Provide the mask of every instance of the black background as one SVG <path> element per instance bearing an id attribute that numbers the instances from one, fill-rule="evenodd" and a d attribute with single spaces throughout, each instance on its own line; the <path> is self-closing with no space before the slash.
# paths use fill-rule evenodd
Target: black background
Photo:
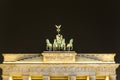
<path id="1" fill-rule="evenodd" d="M 115 59 L 116 63 L 120 63 L 120 28 L 119 30 L 120 22 L 120 6 L 118 1 L 116 0 L 65 0 L 14 0 L 0 0 L 0 53 L 15 53 L 20 52 L 18 53 L 31 52 L 38 53 L 36 52 L 42 53 L 45 49 L 45 38 L 49 38 L 52 43 L 54 38 L 57 33 L 54 25 L 57 24 L 57 25 L 61 24 L 62 26 L 61 30 L 61 34 L 65 37 L 67 42 L 70 38 L 74 38 L 74 50 L 79 53 L 116 53 Z M 117 71 L 118 77 L 117 75 L 117 80 L 119 80 L 120 78 L 120 70 L 118 67 Z M 1 62 L 3 61 L 3 57 L 1 54 Z"/>

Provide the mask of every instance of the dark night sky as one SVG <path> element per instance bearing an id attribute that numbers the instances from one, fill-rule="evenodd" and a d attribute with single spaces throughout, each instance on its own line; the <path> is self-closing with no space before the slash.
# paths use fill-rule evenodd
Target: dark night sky
<path id="1" fill-rule="evenodd" d="M 120 22 L 120 6 L 118 1 L 116 0 L 64 0 L 43 0 L 45 1 L 39 0 L 0 0 L 0 51 L 1 53 L 8 52 L 14 52 L 12 53 L 19 52 L 43 52 L 45 49 L 45 38 L 49 38 L 52 42 L 55 37 L 56 33 L 57 35 L 56 28 L 53 26 L 56 24 L 62 24 L 61 33 L 66 38 L 67 42 L 70 38 L 74 38 L 74 50 L 79 53 L 87 53 L 85 52 L 92 53 L 96 53 L 94 52 L 101 53 L 113 52 L 117 53 L 117 55 L 115 59 L 117 63 L 120 62 L 120 28 L 119 30 Z"/>

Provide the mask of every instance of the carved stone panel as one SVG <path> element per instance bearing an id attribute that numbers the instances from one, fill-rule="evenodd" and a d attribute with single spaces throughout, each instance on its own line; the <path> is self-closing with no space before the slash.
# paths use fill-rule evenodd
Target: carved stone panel
<path id="1" fill-rule="evenodd" d="M 48 52 L 44 52 L 43 54 L 42 52 L 43 58 L 43 62 L 48 63 L 57 63 L 55 62 L 60 63 L 71 63 L 75 62 L 75 56 L 78 54 L 74 52 L 63 52 L 65 53 L 57 52 L 51 52 L 53 53 Z"/>

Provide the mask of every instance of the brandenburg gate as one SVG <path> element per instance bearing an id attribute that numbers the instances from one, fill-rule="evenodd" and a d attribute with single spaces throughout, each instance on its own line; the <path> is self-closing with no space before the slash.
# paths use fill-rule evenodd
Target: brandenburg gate
<path id="1" fill-rule="evenodd" d="M 74 51 L 73 50 L 73 38 L 70 39 L 68 43 L 66 43 L 65 38 L 60 33 L 61 28 L 60 30 L 61 25 L 55 25 L 57 29 L 58 34 L 57 34 L 55 39 L 54 39 L 52 44 L 49 39 L 46 39 L 46 51 L 43 51 L 43 53 L 5 53 L 1 54 L 4 56 L 4 61 L 1 65 L 0 63 L 0 67 L 2 70 L 2 79 L 5 80 L 116 80 L 116 69 L 118 68 L 119 64 L 116 64 L 114 60 L 114 58 L 116 54 L 114 53 L 101 53 L 103 54 L 95 53 L 77 53 Z"/>

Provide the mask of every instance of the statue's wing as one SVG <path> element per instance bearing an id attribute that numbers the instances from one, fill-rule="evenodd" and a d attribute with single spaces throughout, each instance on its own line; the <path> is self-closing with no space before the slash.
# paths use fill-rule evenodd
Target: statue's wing
<path id="1" fill-rule="evenodd" d="M 57 26 L 60 28 L 61 26 L 62 25 Z"/>
<path id="2" fill-rule="evenodd" d="M 57 24 L 56 26 L 55 24 L 56 28 L 58 28 Z"/>
<path id="3" fill-rule="evenodd" d="M 55 24 L 56 28 L 60 28 L 62 26 L 60 25 L 58 26 L 56 25 Z"/>

